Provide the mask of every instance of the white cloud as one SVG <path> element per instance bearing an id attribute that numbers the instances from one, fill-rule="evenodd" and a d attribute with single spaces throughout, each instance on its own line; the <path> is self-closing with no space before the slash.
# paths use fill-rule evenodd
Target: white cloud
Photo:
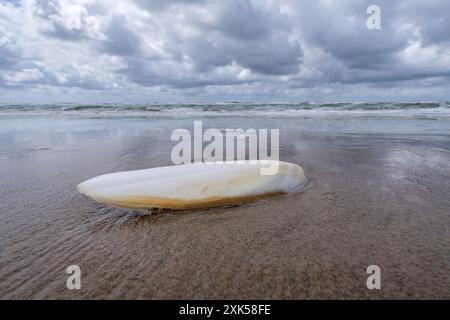
<path id="1" fill-rule="evenodd" d="M 425 1 L 378 1 L 382 11 L 382 30 L 371 31 L 366 28 L 366 9 L 370 1 L 355 2 L 351 0 L 303 2 L 291 0 L 201 0 L 151 1 L 37 0 L 0 2 L 0 65 L 2 100 L 14 95 L 17 88 L 32 92 L 52 88 L 53 97 L 64 96 L 65 100 L 73 98 L 74 92 L 84 92 L 86 97 L 99 94 L 109 100 L 134 98 L 160 100 L 199 98 L 209 100 L 232 99 L 298 100 L 389 99 L 427 99 L 447 97 L 441 92 L 449 85 L 450 71 L 450 36 L 448 32 L 450 6 L 447 1 L 437 1 L 430 5 Z M 387 86 L 397 88 L 398 95 L 388 95 Z"/>
<path id="2" fill-rule="evenodd" d="M 3 77 L 7 84 L 14 85 L 20 83 L 29 83 L 38 82 L 38 81 L 43 79 L 44 77 L 43 73 L 39 70 L 35 68 L 31 68 L 27 69 L 24 69 L 19 71 L 6 73 Z"/>

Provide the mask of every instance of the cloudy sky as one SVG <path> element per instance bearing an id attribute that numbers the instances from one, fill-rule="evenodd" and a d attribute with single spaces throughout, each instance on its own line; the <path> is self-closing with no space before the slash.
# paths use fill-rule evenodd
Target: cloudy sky
<path id="1" fill-rule="evenodd" d="M 369 1 L 339 0 L 300 1 L 288 0 L 176 0 L 172 1 L 154 0 L 22 0 L 0 1 L 0 102 L 197 102 L 220 101 L 377 101 L 450 100 L 450 0 Z M 381 10 L 381 29 L 367 29 L 367 6 L 377 4 Z"/>

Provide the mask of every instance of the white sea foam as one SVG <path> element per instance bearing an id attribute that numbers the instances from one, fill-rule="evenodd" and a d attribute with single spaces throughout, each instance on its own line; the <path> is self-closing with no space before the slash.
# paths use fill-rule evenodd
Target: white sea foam
<path id="1" fill-rule="evenodd" d="M 8 104 L 0 105 L 0 116 L 45 116 L 49 115 L 56 116 L 117 117 L 181 118 L 210 117 L 256 117 L 305 117 L 350 115 L 355 116 L 383 116 L 400 117 L 435 116 L 450 117 L 450 102 L 404 103 L 314 103 L 310 102 L 300 103 L 236 103 L 194 104 L 107 104 L 89 105 L 67 104 L 55 104 L 41 105 L 19 104 L 14 105 Z"/>

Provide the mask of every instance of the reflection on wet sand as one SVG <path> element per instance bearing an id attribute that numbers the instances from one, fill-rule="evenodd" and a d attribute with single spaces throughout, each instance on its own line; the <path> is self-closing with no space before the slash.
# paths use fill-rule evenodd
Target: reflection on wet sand
<path id="1" fill-rule="evenodd" d="M 280 159 L 302 165 L 310 180 L 308 188 L 300 193 L 239 206 L 176 213 L 148 214 L 136 211 L 111 208 L 91 201 L 77 192 L 75 187 L 79 182 L 104 173 L 170 165 L 170 134 L 173 129 L 192 126 L 193 119 L 110 119 L 46 118 L 8 119 L 3 116 L 0 139 L 0 204 L 0 298 L 311 298 L 450 298 L 449 266 L 450 148 L 450 123 L 438 120 L 365 118 L 306 118 L 281 119 L 232 117 L 204 119 L 204 127 L 228 128 L 247 127 L 280 128 Z M 381 291 L 368 291 L 365 285 L 367 265 L 380 265 L 383 278 Z M 65 268 L 73 263 L 82 269 L 82 290 L 67 291 Z"/>

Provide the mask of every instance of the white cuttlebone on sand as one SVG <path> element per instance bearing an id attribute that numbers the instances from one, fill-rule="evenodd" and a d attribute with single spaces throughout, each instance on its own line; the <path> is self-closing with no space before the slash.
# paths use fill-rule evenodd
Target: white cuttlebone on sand
<path id="1" fill-rule="evenodd" d="M 99 176 L 80 183 L 77 187 L 78 191 L 99 202 L 122 208 L 139 209 L 161 208 L 177 210 L 211 207 L 249 202 L 256 199 L 292 192 L 305 184 L 306 180 L 303 169 L 298 165 L 277 160 L 278 170 L 274 175 L 262 175 L 260 168 L 266 168 L 270 162 L 275 160 L 268 161 L 243 162 L 195 163 L 113 173 Z"/>

